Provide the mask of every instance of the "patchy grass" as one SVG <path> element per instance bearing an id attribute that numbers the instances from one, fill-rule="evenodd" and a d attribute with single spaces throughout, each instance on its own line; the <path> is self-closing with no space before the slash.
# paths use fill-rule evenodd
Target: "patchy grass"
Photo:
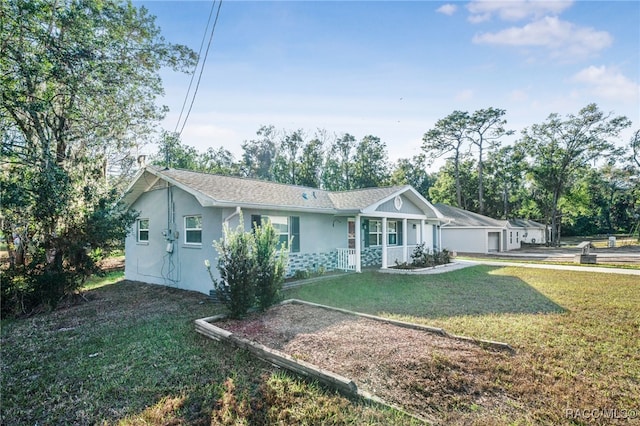
<path id="1" fill-rule="evenodd" d="M 392 411 L 350 401 L 332 391 L 277 372 L 274 367 L 257 360 L 244 351 L 233 349 L 197 334 L 194 329 L 193 319 L 220 313 L 222 308 L 209 302 L 205 295 L 170 288 L 125 281 L 110 282 L 122 276 L 116 273 L 88 283 L 84 296 L 87 300 L 52 312 L 23 319 L 2 322 L 0 347 L 1 387 L 1 424 L 87 424 L 160 425 L 173 424 L 206 425 L 217 422 L 219 412 L 234 411 L 234 405 L 250 407 L 247 412 L 236 410 L 238 423 L 260 424 L 259 418 L 268 418 L 264 413 L 292 412 L 291 417 L 301 419 L 300 423 L 319 423 L 386 424 L 410 424 L 411 420 Z M 290 390 L 273 390 L 272 380 L 288 384 Z"/>
<path id="2" fill-rule="evenodd" d="M 532 269 L 524 268 L 478 266 L 440 275 L 410 276 L 394 276 L 372 272 L 335 279 L 289 290 L 286 296 L 441 327 L 451 332 L 480 338 L 507 342 L 517 349 L 517 356 L 501 360 L 491 367 L 502 376 L 502 386 L 521 414 L 515 419 L 499 413 L 485 412 L 481 418 L 488 424 L 569 424 L 577 423 L 629 424 L 640 420 L 640 352 L 637 345 L 640 332 L 640 283 L 637 276 Z M 574 419 L 567 417 L 567 410 L 604 410 L 616 410 L 626 416 Z M 449 412 L 446 423 L 472 423 L 464 412 Z M 627 418 L 629 412 L 635 413 L 635 419 Z"/>

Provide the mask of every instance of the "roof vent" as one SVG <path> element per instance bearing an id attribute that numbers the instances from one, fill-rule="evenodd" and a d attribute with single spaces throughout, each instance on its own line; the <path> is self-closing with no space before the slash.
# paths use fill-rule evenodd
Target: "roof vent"
<path id="1" fill-rule="evenodd" d="M 308 199 L 308 197 L 307 193 L 302 193 L 302 198 L 306 200 Z"/>

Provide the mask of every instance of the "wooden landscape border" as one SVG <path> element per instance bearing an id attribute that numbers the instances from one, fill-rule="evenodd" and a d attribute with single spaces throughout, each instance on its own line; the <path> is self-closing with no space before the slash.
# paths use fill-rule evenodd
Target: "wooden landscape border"
<path id="1" fill-rule="evenodd" d="M 227 330 L 216 326 L 212 323 L 228 318 L 225 314 L 195 320 L 195 331 L 214 340 L 224 342 L 249 351 L 257 357 L 262 360 L 295 373 L 318 381 L 334 388 L 346 395 L 363 399 L 392 408 L 406 415 L 424 422 L 434 422 L 435 420 L 411 413 L 372 394 L 359 388 L 354 381 L 348 378 L 291 356 L 283 352 L 235 335 Z M 513 355 L 516 351 L 509 345 L 505 343 L 478 339 L 450 334 L 443 329 L 375 316 L 320 304 L 294 299 L 287 299 L 279 305 L 292 304 L 304 305 L 339 312 L 401 327 L 437 334 L 444 337 L 464 341 L 484 347 L 507 351 Z"/>

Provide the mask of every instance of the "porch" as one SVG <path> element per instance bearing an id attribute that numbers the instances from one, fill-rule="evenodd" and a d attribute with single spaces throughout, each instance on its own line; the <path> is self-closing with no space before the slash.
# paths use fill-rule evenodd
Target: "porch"
<path id="1" fill-rule="evenodd" d="M 437 250 L 441 245 L 439 221 L 431 221 L 420 218 L 398 217 L 394 215 L 384 216 L 358 216 L 348 219 L 348 233 L 347 237 L 348 247 L 341 247 L 336 249 L 336 270 L 361 272 L 363 267 L 378 266 L 385 269 L 398 263 L 410 262 L 412 253 L 418 245 L 423 244 L 430 250 Z"/>

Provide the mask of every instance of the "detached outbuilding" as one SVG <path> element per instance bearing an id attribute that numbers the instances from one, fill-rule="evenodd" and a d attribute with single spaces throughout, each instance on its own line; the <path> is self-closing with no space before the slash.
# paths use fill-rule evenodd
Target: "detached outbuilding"
<path id="1" fill-rule="evenodd" d="M 140 215 L 125 242 L 125 279 L 168 285 L 208 293 L 212 286 L 203 261 L 210 260 L 214 274 L 218 254 L 211 243 L 222 238 L 224 225 L 234 228 L 241 224 L 245 230 L 251 230 L 253 224 L 269 220 L 279 232 L 281 241 L 288 243 L 289 257 L 288 276 L 299 270 L 350 270 L 358 272 L 366 266 L 388 267 L 409 260 L 414 247 L 422 243 L 434 251 L 443 247 L 440 232 L 443 215 L 410 185 L 337 192 L 250 179 L 171 169 L 161 169 L 147 166 L 139 171 L 124 196 L 124 201 Z"/>
<path id="2" fill-rule="evenodd" d="M 545 243 L 546 226 L 536 222 L 522 219 L 506 220 L 500 220 L 465 210 L 460 208 L 438 203 L 434 205 L 445 218 L 441 227 L 442 237 L 442 246 L 451 251 L 467 253 L 484 253 L 501 252 L 519 249 L 522 243 Z"/>

